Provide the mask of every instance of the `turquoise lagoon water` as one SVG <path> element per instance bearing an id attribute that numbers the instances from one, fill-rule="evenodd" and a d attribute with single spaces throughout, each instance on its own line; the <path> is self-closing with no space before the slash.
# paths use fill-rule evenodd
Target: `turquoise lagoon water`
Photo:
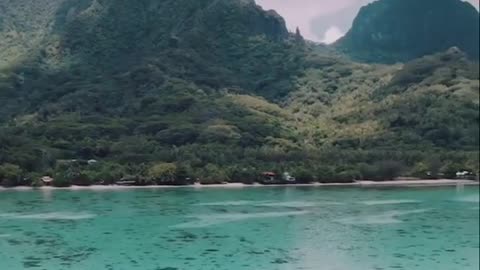
<path id="1" fill-rule="evenodd" d="M 105 269 L 180 270 L 358 270 L 404 269 L 409 270 L 479 270 L 479 187 L 470 187 L 460 191 L 452 188 L 395 189 L 312 188 L 294 187 L 233 188 L 196 188 L 105 191 L 70 191 L 66 190 L 32 191 L 0 191 L 0 270 L 33 269 L 58 270 L 62 269 L 101 270 Z"/>

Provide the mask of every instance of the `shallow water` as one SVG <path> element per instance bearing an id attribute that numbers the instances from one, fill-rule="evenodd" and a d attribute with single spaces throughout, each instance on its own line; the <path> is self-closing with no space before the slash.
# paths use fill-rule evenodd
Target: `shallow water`
<path id="1" fill-rule="evenodd" d="M 479 270 L 479 187 L 467 187 L 462 192 L 453 188 L 381 189 L 275 187 L 237 189 L 169 189 L 102 191 L 0 191 L 0 269 L 95 270 L 109 269 L 174 270 L 178 269 L 199 270 L 378 270 L 384 269 L 427 270 Z"/>

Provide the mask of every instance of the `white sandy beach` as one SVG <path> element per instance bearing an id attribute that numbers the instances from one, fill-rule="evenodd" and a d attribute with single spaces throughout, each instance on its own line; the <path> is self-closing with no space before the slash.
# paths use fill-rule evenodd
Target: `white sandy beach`
<path id="1" fill-rule="evenodd" d="M 23 186 L 19 187 L 8 188 L 0 187 L 0 191 L 14 190 L 17 191 L 44 190 L 85 190 L 106 191 L 117 190 L 140 189 L 165 189 L 188 188 L 200 189 L 211 188 L 251 188 L 274 187 L 358 187 L 362 188 L 387 187 L 428 187 L 451 186 L 466 186 L 479 185 L 479 182 L 470 180 L 461 180 L 441 179 L 433 180 L 420 179 L 416 180 L 398 180 L 378 182 L 372 181 L 357 181 L 353 183 L 330 183 L 326 184 L 322 183 L 300 184 L 267 185 L 257 184 L 248 185 L 240 183 L 232 183 L 208 185 L 202 185 L 198 184 L 186 186 L 160 186 L 156 185 L 150 186 L 128 186 L 110 185 L 74 186 L 62 188 L 44 186 L 36 188 Z"/>

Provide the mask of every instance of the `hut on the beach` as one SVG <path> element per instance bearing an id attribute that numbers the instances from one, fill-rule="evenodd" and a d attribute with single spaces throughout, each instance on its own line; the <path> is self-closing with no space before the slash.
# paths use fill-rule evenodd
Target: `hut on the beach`
<path id="1" fill-rule="evenodd" d="M 44 177 L 40 177 L 42 178 L 40 179 L 42 183 L 46 186 L 50 186 L 52 183 L 54 179 L 52 177 L 48 176 L 42 176 Z"/>

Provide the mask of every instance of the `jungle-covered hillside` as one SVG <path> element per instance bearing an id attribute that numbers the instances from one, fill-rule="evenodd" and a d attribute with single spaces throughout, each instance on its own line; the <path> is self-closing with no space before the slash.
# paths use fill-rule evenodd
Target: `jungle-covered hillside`
<path id="1" fill-rule="evenodd" d="M 386 180 L 399 176 L 432 177 L 455 177 L 456 171 L 478 172 L 479 122 L 479 79 L 478 60 L 458 47 L 432 52 L 410 61 L 393 65 L 357 62 L 337 48 L 304 40 L 300 31 L 289 33 L 283 18 L 274 11 L 265 11 L 252 0 L 143 0 L 133 1 L 111 0 L 0 0 L 0 172 L 3 185 L 38 184 L 41 176 L 53 176 L 55 185 L 111 183 L 121 179 L 132 179 L 140 184 L 183 184 L 198 178 L 202 183 L 233 182 L 254 182 L 263 171 L 290 172 L 300 182 L 347 182 L 356 179 Z"/>

